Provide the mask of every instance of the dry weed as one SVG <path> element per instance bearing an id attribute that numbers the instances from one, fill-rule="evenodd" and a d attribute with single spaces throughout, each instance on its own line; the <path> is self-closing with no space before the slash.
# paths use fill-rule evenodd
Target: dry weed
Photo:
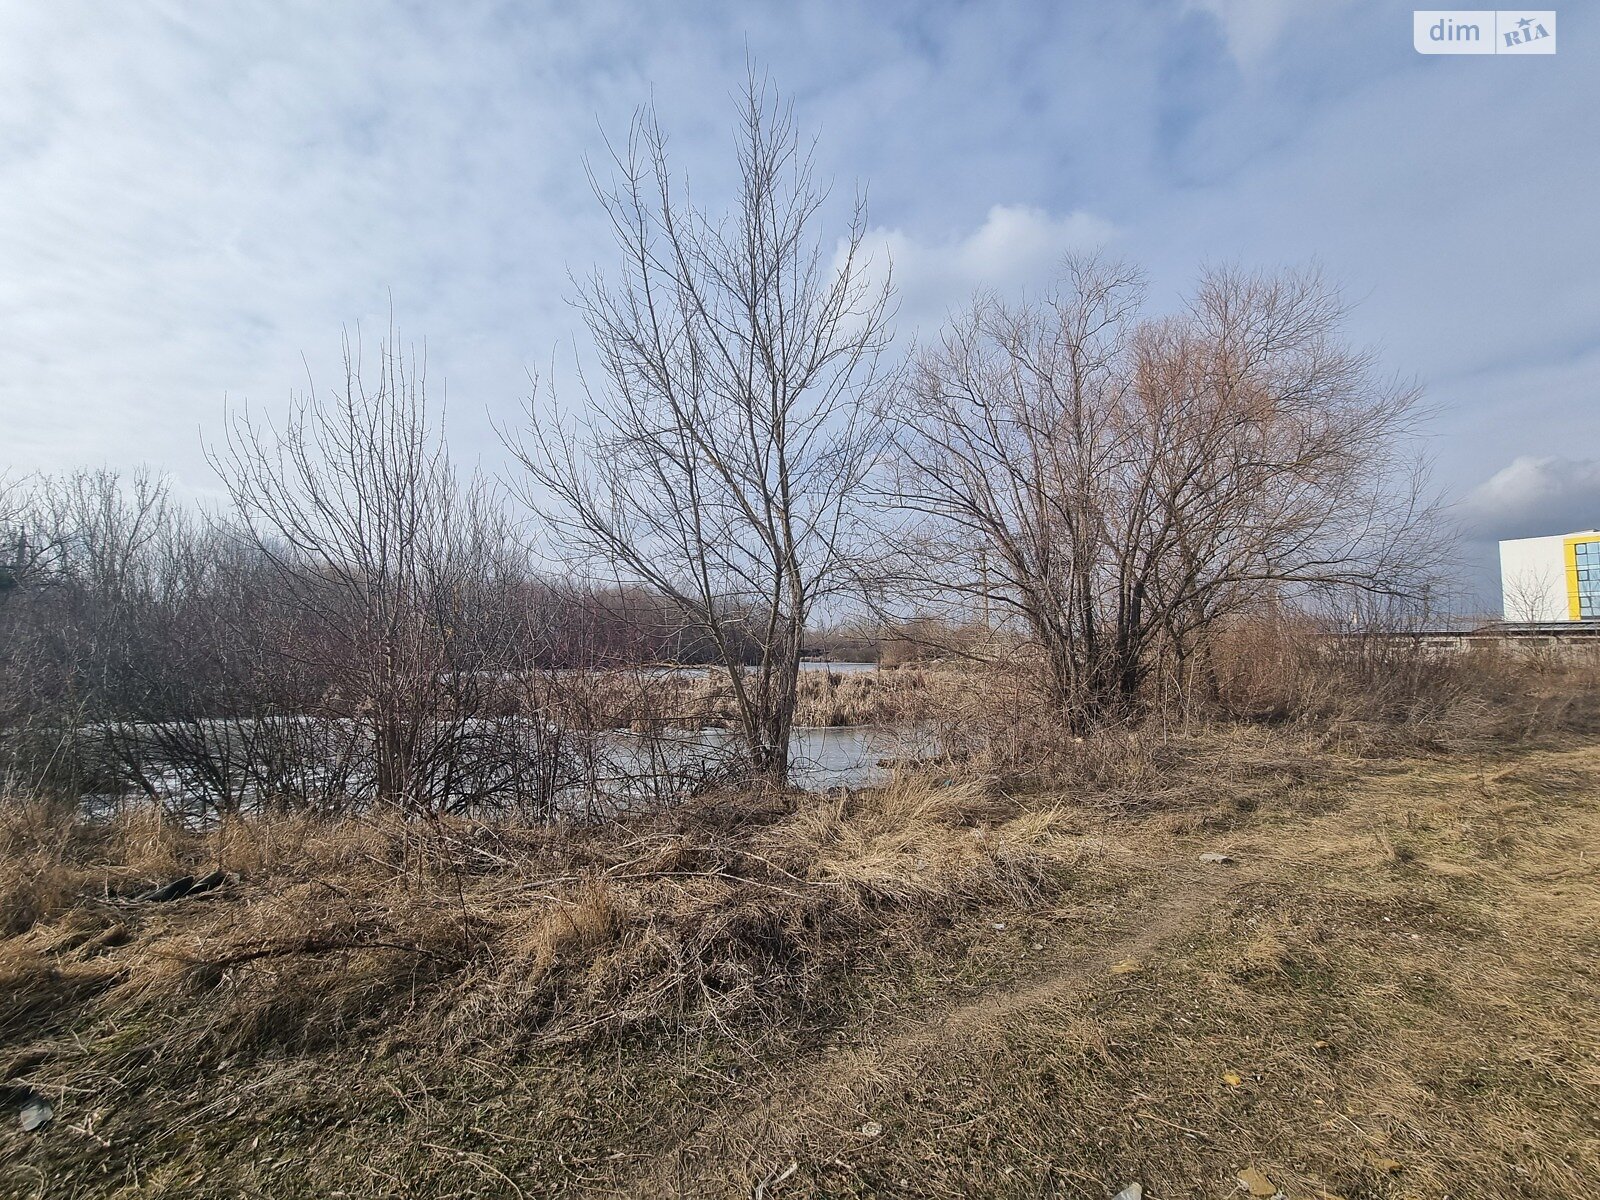
<path id="1" fill-rule="evenodd" d="M 866 793 L 709 795 L 625 824 L 537 828 L 466 821 L 231 822 L 201 837 L 132 814 L 112 827 L 35 811 L 4 828 L 7 895 L 40 897 L 22 931 L 0 941 L 0 1083 L 55 1097 L 60 1126 L 44 1139 L 0 1129 L 0 1185 L 37 1169 L 66 1196 L 103 1194 L 134 1178 L 152 1195 L 746 1194 L 795 1165 L 778 1196 L 1109 1195 L 1135 1177 L 1157 1195 L 1226 1194 L 1251 1164 L 1294 1197 L 1574 1196 L 1594 1192 L 1599 906 L 1592 865 L 1599 760 L 1592 749 L 1356 760 L 1328 730 L 1291 722 L 1266 728 L 1146 727 L 1060 747 L 1054 777 L 907 775 Z M 127 902 L 137 888 L 204 865 L 239 877 L 217 893 L 165 904 Z M 1233 866 L 1200 865 L 1197 851 L 1224 845 Z"/>

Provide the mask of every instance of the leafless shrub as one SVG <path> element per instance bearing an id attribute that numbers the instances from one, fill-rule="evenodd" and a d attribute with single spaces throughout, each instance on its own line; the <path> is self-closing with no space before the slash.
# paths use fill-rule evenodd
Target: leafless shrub
<path id="1" fill-rule="evenodd" d="M 1143 317 L 1144 283 L 1133 269 L 1091 258 L 1068 261 L 1065 286 L 1039 303 L 1015 307 L 983 297 L 922 354 L 898 399 L 898 470 L 891 501 L 911 522 L 906 554 L 892 580 L 929 604 L 942 599 L 968 615 L 993 609 L 999 629 L 1037 651 L 1049 700 L 1076 729 L 1139 710 L 1154 672 L 1168 663 L 1181 673 L 1212 627 L 1228 617 L 1338 589 L 1386 597 L 1411 595 L 1438 560 L 1440 548 L 1407 447 L 1419 410 L 1416 389 L 1376 378 L 1373 359 L 1344 345 L 1337 334 L 1345 312 L 1337 294 L 1316 273 L 1253 275 L 1225 270 L 1207 272 L 1182 315 L 1159 320 Z"/>
<path id="2" fill-rule="evenodd" d="M 425 368 L 415 356 L 402 353 L 392 332 L 378 349 L 375 380 L 366 380 L 360 346 L 346 341 L 344 387 L 333 394 L 313 392 L 295 404 L 280 427 L 237 416 L 215 460 L 250 546 L 271 567 L 276 602 L 287 614 L 281 626 L 294 640 L 271 647 L 279 661 L 337 661 L 341 668 L 331 689 L 312 704 L 324 742 L 348 734 L 372 772 L 340 772 L 355 796 L 412 813 L 435 813 L 489 803 L 523 812 L 548 813 L 555 773 L 545 761 L 546 729 L 492 713 L 496 672 L 484 670 L 496 637 L 518 644 L 526 633 L 502 603 L 503 581 L 521 572 L 509 528 L 481 478 L 458 478 L 428 406 Z M 349 765 L 349 752 L 334 752 L 332 763 Z"/>
<path id="3" fill-rule="evenodd" d="M 1357 627 L 1308 614 L 1277 613 L 1230 621 L 1214 631 L 1205 651 L 1216 690 L 1191 694 L 1191 717 L 1297 725 L 1329 735 L 1357 748 L 1424 744 L 1459 747 L 1496 740 L 1522 741 L 1592 726 L 1600 677 L 1593 660 L 1580 656 L 1553 663 L 1518 651 L 1510 643 L 1485 640 L 1470 643 L 1429 636 L 1400 619 L 1360 621 Z"/>

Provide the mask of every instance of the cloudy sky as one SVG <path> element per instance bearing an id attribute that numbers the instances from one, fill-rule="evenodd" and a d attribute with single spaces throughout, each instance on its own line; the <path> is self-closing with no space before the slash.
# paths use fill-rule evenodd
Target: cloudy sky
<path id="1" fill-rule="evenodd" d="M 977 287 L 1038 287 L 1064 250 L 1102 244 L 1147 266 L 1162 302 L 1173 302 L 1201 263 L 1321 263 L 1358 303 L 1352 332 L 1398 373 L 1420 379 L 1440 413 L 1433 426 L 1437 481 L 1456 499 L 1479 578 L 1489 539 L 1600 525 L 1600 65 L 1593 5 L 1561 8 L 1557 56 L 1417 56 L 1409 8 L 1384 0 L 1201 0 L 985 2 L 550 4 L 0 0 L 0 470 L 152 464 L 198 495 L 211 486 L 201 449 L 229 400 L 271 411 L 312 378 L 332 379 L 342 326 L 382 327 L 391 308 L 406 335 L 426 342 L 432 384 L 447 392 L 452 442 L 463 455 L 498 464 L 490 417 L 508 418 L 576 335 L 567 280 L 610 254 L 581 166 L 652 95 L 700 198 L 714 204 L 728 177 L 729 99 L 750 53 L 795 100 L 801 121 L 819 132 L 818 164 L 845 191 L 867 186 L 876 243 L 892 252 L 902 292 L 901 332 L 929 328 Z"/>

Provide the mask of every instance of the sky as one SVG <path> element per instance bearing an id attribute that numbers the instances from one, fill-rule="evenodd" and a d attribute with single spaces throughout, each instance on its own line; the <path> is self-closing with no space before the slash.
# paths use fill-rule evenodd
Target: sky
<path id="1" fill-rule="evenodd" d="M 930 334 L 979 287 L 1017 296 L 1048 285 L 1064 252 L 1100 247 L 1145 266 L 1157 305 L 1175 305 L 1200 267 L 1320 264 L 1355 304 L 1348 333 L 1395 374 L 1421 382 L 1434 409 L 1427 452 L 1463 531 L 1462 570 L 1474 604 L 1492 606 L 1493 539 L 1600 527 L 1600 16 L 1591 4 L 1560 9 L 1555 56 L 1421 56 L 1412 47 L 1412 9 L 1382 0 L 1104 0 L 677 3 L 214 3 L 0 0 L 0 472 L 146 465 L 168 473 L 180 494 L 216 494 L 203 446 L 220 437 L 227 404 L 272 414 L 308 385 L 335 382 L 343 328 L 379 334 L 391 319 L 422 348 L 457 457 L 501 468 L 493 422 L 515 421 L 536 374 L 560 382 L 582 340 L 570 280 L 615 257 L 583 169 L 652 100 L 698 201 L 716 209 L 731 182 L 731 99 L 751 58 L 789 95 L 840 198 L 866 190 L 874 247 L 894 263 L 902 344 Z"/>

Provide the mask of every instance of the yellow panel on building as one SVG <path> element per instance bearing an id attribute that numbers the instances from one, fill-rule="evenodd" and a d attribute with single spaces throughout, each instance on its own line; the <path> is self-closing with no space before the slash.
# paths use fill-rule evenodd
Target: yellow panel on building
<path id="1" fill-rule="evenodd" d="M 1576 620 L 1581 619 L 1581 596 L 1579 585 L 1577 558 L 1577 546 L 1584 538 L 1567 537 L 1564 543 L 1564 553 L 1569 619 Z"/>
<path id="2" fill-rule="evenodd" d="M 1580 547 L 1600 547 L 1600 542 L 1591 534 L 1565 537 L 1564 542 L 1564 553 L 1568 616 L 1573 621 L 1584 619 L 1583 606 L 1584 593 L 1588 590 L 1593 606 L 1595 593 L 1600 591 L 1600 584 L 1591 579 L 1588 588 L 1583 587 L 1585 582 L 1580 576 Z M 1583 565 L 1594 570 L 1593 551 Z"/>

